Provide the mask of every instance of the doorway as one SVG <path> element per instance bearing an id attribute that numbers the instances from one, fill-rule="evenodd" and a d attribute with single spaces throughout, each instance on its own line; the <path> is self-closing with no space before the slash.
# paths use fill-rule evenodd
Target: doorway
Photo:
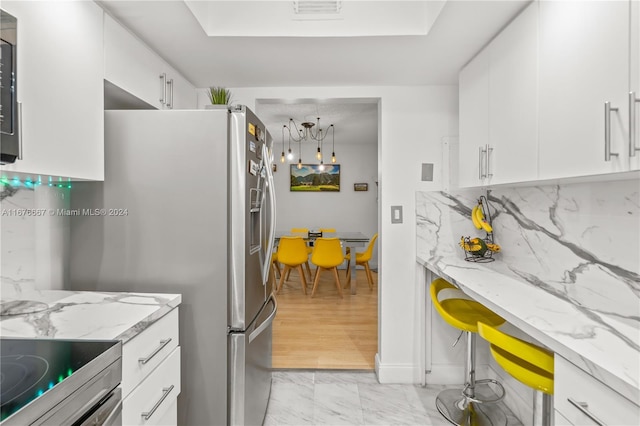
<path id="1" fill-rule="evenodd" d="M 257 99 L 256 112 L 272 136 L 275 165 L 274 181 L 277 200 L 277 231 L 286 232 L 293 228 L 316 230 L 320 228 L 334 228 L 339 232 L 360 232 L 370 238 L 378 232 L 378 184 L 379 98 L 342 98 L 338 99 Z M 378 346 L 379 283 L 377 278 L 378 248 L 376 243 L 370 262 L 374 287 L 370 289 L 364 269 L 357 267 L 357 294 L 353 295 L 346 289 L 342 299 L 338 294 L 331 272 L 322 272 L 315 297 L 311 298 L 311 284 L 306 295 L 302 291 L 300 278 L 297 271 L 292 271 L 278 295 L 279 312 L 274 322 L 273 353 L 273 368 L 333 369 L 352 369 L 373 370 Z M 340 165 L 339 191 L 323 192 L 300 192 L 292 190 L 292 180 L 298 161 L 310 165 L 320 163 L 315 157 L 320 148 L 325 164 Z M 330 132 L 321 144 L 316 141 L 295 141 L 289 137 L 289 119 L 293 118 L 299 130 L 302 122 L 316 122 L 320 117 L 319 127 L 326 130 L 330 124 L 334 124 L 335 141 Z M 346 283 L 346 262 L 338 269 L 342 285 Z M 336 162 L 331 164 L 331 155 L 335 152 Z M 316 269 L 310 262 L 312 275 Z M 290 149 L 293 159 L 287 159 Z M 307 276 L 308 285 L 314 282 Z M 286 160 L 281 162 L 283 152 Z"/>

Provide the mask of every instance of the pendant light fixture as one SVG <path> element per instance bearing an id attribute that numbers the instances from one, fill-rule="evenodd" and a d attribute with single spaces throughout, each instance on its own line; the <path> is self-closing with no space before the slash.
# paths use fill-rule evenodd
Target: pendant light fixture
<path id="1" fill-rule="evenodd" d="M 282 131 L 282 147 L 281 160 L 280 158 L 281 164 L 285 162 L 284 141 L 284 136 L 286 125 L 284 125 Z M 288 151 L 286 157 L 287 160 L 291 161 L 293 158 L 293 154 L 291 148 L 291 138 L 289 134 L 288 149 Z"/>
<path id="2" fill-rule="evenodd" d="M 317 146 L 316 159 L 323 167 L 323 153 L 322 149 L 324 140 L 328 135 L 330 130 L 333 137 L 332 153 L 331 162 L 336 163 L 335 148 L 335 127 L 332 123 L 324 130 L 320 125 L 320 117 L 317 117 L 316 123 L 310 122 L 302 122 L 299 127 L 294 120 L 290 117 L 288 124 L 283 125 L 282 150 L 281 162 L 284 162 L 285 155 L 284 146 L 284 129 L 287 129 L 289 136 L 289 151 L 287 158 L 292 161 L 293 155 L 290 148 L 291 140 L 299 143 L 299 151 L 298 168 L 302 168 L 301 149 L 301 145 L 303 141 L 317 141 Z M 314 132 L 314 126 L 316 130 Z"/>

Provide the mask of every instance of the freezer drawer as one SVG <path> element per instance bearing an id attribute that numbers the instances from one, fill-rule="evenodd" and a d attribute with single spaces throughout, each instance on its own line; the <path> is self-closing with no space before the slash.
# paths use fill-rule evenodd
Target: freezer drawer
<path id="1" fill-rule="evenodd" d="M 275 299 L 272 295 L 267 302 L 251 328 L 243 333 L 235 333 L 229 334 L 229 420 L 229 425 L 262 425 L 265 416 L 271 388 L 272 350 L 272 330 L 273 320 L 277 312 L 277 305 Z"/>

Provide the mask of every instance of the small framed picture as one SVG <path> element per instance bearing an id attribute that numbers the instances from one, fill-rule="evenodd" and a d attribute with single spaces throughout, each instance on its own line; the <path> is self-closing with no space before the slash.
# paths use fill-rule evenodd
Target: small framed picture
<path id="1" fill-rule="evenodd" d="M 368 191 L 368 183 L 354 183 L 354 191 Z"/>

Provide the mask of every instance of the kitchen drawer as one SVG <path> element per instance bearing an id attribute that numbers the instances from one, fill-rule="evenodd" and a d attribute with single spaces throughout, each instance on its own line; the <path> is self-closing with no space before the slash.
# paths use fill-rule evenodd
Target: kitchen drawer
<path id="1" fill-rule="evenodd" d="M 178 307 L 173 310 L 156 322 L 146 330 L 123 345 L 122 366 L 122 387 L 123 397 L 129 395 L 144 379 L 149 373 L 155 369 L 178 344 Z"/>
<path id="2" fill-rule="evenodd" d="M 177 408 L 177 397 L 181 391 L 180 376 L 180 347 L 177 347 L 128 397 L 123 400 L 123 409 L 122 413 L 123 425 L 147 425 L 176 424 L 177 417 L 170 413 Z M 146 419 L 142 413 L 150 413 Z"/>
<path id="3" fill-rule="evenodd" d="M 640 425 L 640 407 L 618 393 L 568 361 L 561 357 L 556 355 L 555 360 L 555 385 L 554 408 L 563 416 L 567 418 L 568 424 L 579 425 Z M 602 423 L 599 423 L 591 418 L 571 403 L 570 399 L 576 403 L 587 404 L 583 408 Z"/>
<path id="4" fill-rule="evenodd" d="M 554 420 L 553 425 L 556 426 L 575 426 L 558 411 L 554 409 Z"/>

